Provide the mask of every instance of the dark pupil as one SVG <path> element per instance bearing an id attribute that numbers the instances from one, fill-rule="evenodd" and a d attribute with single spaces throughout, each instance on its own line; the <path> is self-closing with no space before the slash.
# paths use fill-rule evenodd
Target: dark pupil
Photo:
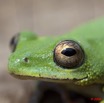
<path id="1" fill-rule="evenodd" d="M 65 55 L 66 56 L 73 56 L 75 53 L 76 55 L 76 53 L 75 49 L 71 48 L 67 48 L 65 49 L 64 49 L 61 53 Z"/>

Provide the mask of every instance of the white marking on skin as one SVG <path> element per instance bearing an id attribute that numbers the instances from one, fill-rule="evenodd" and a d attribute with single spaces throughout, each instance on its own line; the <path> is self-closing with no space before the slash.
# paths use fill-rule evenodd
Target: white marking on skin
<path id="1" fill-rule="evenodd" d="M 15 63 L 18 63 L 20 60 L 21 59 L 16 59 Z"/>

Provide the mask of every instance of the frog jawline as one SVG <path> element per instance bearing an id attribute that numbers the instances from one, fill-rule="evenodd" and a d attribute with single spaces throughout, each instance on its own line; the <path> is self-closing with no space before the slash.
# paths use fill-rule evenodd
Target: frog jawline
<path id="1" fill-rule="evenodd" d="M 61 82 L 59 83 L 64 82 L 69 82 L 67 83 L 72 82 L 72 83 L 77 82 L 88 78 L 88 76 L 85 77 L 80 79 L 72 78 L 74 79 L 67 79 L 69 78 L 65 79 L 59 79 L 55 78 L 57 79 L 53 78 L 46 78 L 48 77 L 44 78 L 42 77 L 38 77 L 32 76 L 34 77 L 30 76 L 19 75 L 12 73 L 10 73 L 11 75 L 18 79 L 25 80 L 39 80 L 44 81 L 57 82 Z"/>

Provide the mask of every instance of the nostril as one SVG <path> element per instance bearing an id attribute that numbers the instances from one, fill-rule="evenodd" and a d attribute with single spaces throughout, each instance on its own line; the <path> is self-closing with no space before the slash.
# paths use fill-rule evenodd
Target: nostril
<path id="1" fill-rule="evenodd" d="M 29 60 L 26 56 L 23 60 L 27 63 L 29 62 Z"/>

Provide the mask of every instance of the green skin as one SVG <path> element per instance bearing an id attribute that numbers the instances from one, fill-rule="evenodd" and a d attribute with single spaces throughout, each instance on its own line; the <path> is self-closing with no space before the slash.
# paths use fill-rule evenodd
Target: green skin
<path id="1" fill-rule="evenodd" d="M 85 24 L 75 29 L 71 32 L 67 34 L 61 36 L 55 37 L 37 37 L 34 33 L 30 32 L 21 32 L 19 38 L 18 44 L 16 48 L 15 52 L 12 53 L 9 58 L 9 62 L 8 65 L 10 74 L 22 79 L 35 79 L 52 80 L 62 82 L 64 81 L 64 84 L 68 86 L 67 87 L 71 84 L 70 83 L 75 85 L 79 87 L 77 88 L 84 88 L 82 87 L 91 88 L 84 85 L 94 84 L 94 87 L 100 91 L 100 93 L 98 93 L 97 97 L 102 97 L 100 98 L 104 99 L 104 94 L 100 87 L 103 85 L 104 81 L 104 18 L 100 18 L 102 19 L 95 20 Z M 83 49 L 85 53 L 85 60 L 83 64 L 81 66 L 74 69 L 64 69 L 61 67 L 56 65 L 53 60 L 53 52 L 56 45 L 63 40 L 72 40 L 76 41 L 80 44 Z M 23 59 L 28 57 L 28 61 L 27 62 Z M 99 102 L 102 103 L 104 103 L 104 101 Z M 80 87 L 77 85 L 81 85 Z M 91 94 L 89 91 L 89 95 Z M 94 96 L 95 92 L 92 96 Z"/>

